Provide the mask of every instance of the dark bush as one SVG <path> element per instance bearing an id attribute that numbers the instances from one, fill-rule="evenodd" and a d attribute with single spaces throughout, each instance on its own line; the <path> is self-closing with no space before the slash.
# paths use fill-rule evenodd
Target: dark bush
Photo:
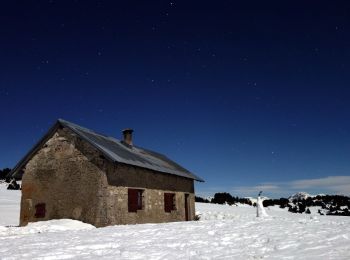
<path id="1" fill-rule="evenodd" d="M 11 169 L 7 168 L 6 168 L 2 170 L 0 170 L 0 180 L 5 180 L 7 175 L 11 172 Z"/>
<path id="2" fill-rule="evenodd" d="M 298 208 L 295 206 L 289 206 L 289 207 L 288 211 L 294 213 L 298 213 Z"/>
<path id="3" fill-rule="evenodd" d="M 267 207 L 277 205 L 281 207 L 279 208 L 286 208 L 284 207 L 288 206 L 289 200 L 284 198 L 279 198 L 281 199 L 268 199 L 263 201 L 264 208 L 265 207 Z"/>
<path id="4" fill-rule="evenodd" d="M 209 203 L 211 202 L 207 199 L 201 198 L 203 197 L 195 196 L 195 202 Z"/>
<path id="5" fill-rule="evenodd" d="M 306 207 L 305 206 L 305 201 L 301 202 L 299 202 L 298 205 L 298 213 L 301 213 L 305 212 Z"/>
<path id="6" fill-rule="evenodd" d="M 224 192 L 222 193 L 216 193 L 211 201 L 211 203 L 223 204 L 228 203 L 230 205 L 234 204 L 235 202 L 235 201 L 231 194 Z"/>
<path id="7" fill-rule="evenodd" d="M 15 179 L 12 179 L 8 185 L 7 189 L 10 190 L 18 190 L 20 189 L 20 185 L 17 183 Z"/>

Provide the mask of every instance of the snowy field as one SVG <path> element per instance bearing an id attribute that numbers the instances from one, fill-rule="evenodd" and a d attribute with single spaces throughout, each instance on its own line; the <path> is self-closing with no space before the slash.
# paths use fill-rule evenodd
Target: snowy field
<path id="1" fill-rule="evenodd" d="M 0 259 L 94 259 L 98 258 L 107 259 L 274 259 L 350 259 L 350 217 L 305 215 L 289 213 L 285 210 L 274 207 L 266 210 L 270 216 L 262 219 L 255 216 L 255 208 L 248 206 L 230 206 L 196 203 L 197 213 L 201 215 L 201 221 L 157 224 L 115 226 L 97 229 L 92 226 L 78 221 L 68 220 L 58 220 L 34 223 L 22 228 L 5 226 L 18 224 L 20 191 L 6 191 L 0 184 Z"/>
<path id="2" fill-rule="evenodd" d="M 0 228 L 1 226 L 10 225 L 18 225 L 19 221 L 20 200 L 21 196 L 21 192 L 19 191 L 10 191 L 6 189 L 6 185 L 4 183 L 0 183 Z M 0 258 L 1 260 L 1 256 L 0 254 Z"/>

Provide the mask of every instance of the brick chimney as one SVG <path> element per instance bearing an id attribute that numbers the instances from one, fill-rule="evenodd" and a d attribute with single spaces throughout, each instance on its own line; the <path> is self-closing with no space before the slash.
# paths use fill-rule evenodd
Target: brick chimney
<path id="1" fill-rule="evenodd" d="M 122 131 L 123 135 L 123 142 L 128 145 L 132 146 L 133 145 L 132 138 L 132 134 L 134 130 L 129 128 L 125 129 Z"/>

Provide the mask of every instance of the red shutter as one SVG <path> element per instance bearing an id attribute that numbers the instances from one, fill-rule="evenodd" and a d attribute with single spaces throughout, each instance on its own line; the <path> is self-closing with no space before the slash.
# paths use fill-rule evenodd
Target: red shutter
<path id="1" fill-rule="evenodd" d="M 135 189 L 128 189 L 128 211 L 131 212 L 137 212 L 138 206 L 137 194 L 137 190 Z"/>
<path id="2" fill-rule="evenodd" d="M 170 193 L 164 193 L 164 208 L 165 212 L 172 212 L 170 211 L 174 210 L 174 195 L 176 194 Z"/>
<path id="3" fill-rule="evenodd" d="M 169 199 L 169 195 L 168 193 L 164 193 L 164 211 L 167 212 L 171 212 L 171 209 L 169 207 L 169 201 L 168 197 Z"/>
<path id="4" fill-rule="evenodd" d="M 46 213 L 46 207 L 45 203 L 39 203 L 41 204 L 36 204 L 35 207 L 36 211 L 35 216 L 37 218 L 44 218 Z"/>

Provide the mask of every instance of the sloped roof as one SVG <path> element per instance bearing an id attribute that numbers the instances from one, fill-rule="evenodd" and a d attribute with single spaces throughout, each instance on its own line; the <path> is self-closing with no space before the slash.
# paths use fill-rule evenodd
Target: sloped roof
<path id="1" fill-rule="evenodd" d="M 61 126 L 68 128 L 81 138 L 89 143 L 105 155 L 109 159 L 114 162 L 117 162 L 140 167 L 157 171 L 163 173 L 171 174 L 203 182 L 204 180 L 195 175 L 162 154 L 139 147 L 135 146 L 130 146 L 117 139 L 97 133 L 93 131 L 62 119 L 59 119 L 56 123 L 40 141 L 16 166 L 13 170 L 11 174 L 14 177 L 19 177 L 22 173 L 20 171 L 31 158 L 41 147 L 58 127 Z"/>

